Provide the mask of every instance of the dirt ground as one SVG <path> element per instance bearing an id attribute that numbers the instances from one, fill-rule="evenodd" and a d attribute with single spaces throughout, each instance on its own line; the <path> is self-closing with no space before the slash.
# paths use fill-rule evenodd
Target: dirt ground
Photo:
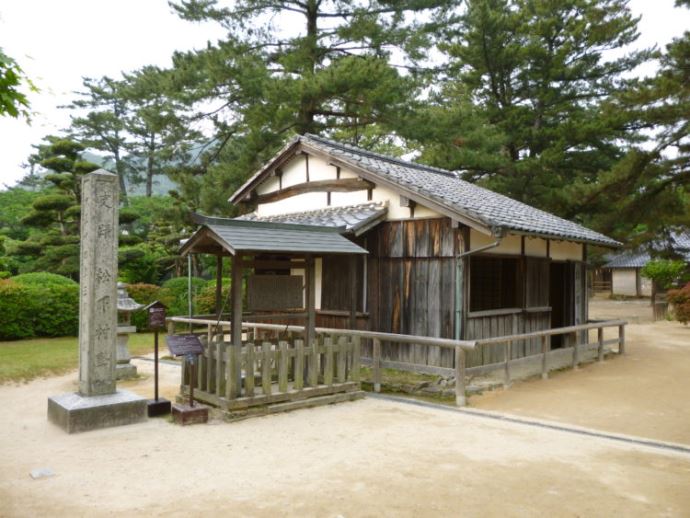
<path id="1" fill-rule="evenodd" d="M 373 398 L 226 424 L 216 414 L 210 424 L 181 428 L 160 417 L 141 424 L 68 435 L 46 421 L 47 397 L 76 389 L 76 373 L 24 384 L 0 386 L 0 516 L 199 516 L 203 515 L 340 517 L 395 516 L 690 516 L 690 454 L 620 442 L 444 410 Z M 516 383 L 512 388 L 470 397 L 470 406 L 690 445 L 690 330 L 672 322 L 628 326 L 628 354 L 572 371 L 553 373 L 552 379 Z M 151 362 L 135 361 L 143 378 L 119 385 L 148 397 L 152 396 Z M 179 385 L 179 368 L 162 364 L 162 394 L 172 399 Z M 54 476 L 33 480 L 29 473 L 36 468 L 51 468 Z"/>
<path id="2" fill-rule="evenodd" d="M 508 390 L 497 390 L 470 398 L 470 405 L 477 408 L 551 420 L 604 430 L 690 445 L 690 327 L 674 322 L 662 322 L 632 325 L 626 327 L 626 354 L 622 356 L 611 355 L 603 364 L 593 363 L 583 365 L 578 371 L 567 370 L 551 373 L 550 379 L 517 382 Z"/>
<path id="3" fill-rule="evenodd" d="M 589 318 L 594 319 L 610 320 L 617 319 L 626 319 L 630 324 L 647 323 L 651 323 L 653 314 L 649 299 L 637 299 L 615 300 L 610 299 L 608 294 L 597 294 L 589 302 Z"/>

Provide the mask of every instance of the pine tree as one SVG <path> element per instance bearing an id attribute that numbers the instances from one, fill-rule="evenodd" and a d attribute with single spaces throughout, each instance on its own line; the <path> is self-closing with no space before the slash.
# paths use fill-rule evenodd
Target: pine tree
<path id="1" fill-rule="evenodd" d="M 625 0 L 468 0 L 464 11 L 448 25 L 438 45 L 448 58 L 448 70 L 439 93 L 433 98 L 429 108 L 406 134 L 423 146 L 422 160 L 442 167 L 463 170 L 466 179 L 479 182 L 520 200 L 572 219 L 588 220 L 590 206 L 574 194 L 579 186 L 597 184 L 601 172 L 611 170 L 624 154 L 621 144 L 637 138 L 626 113 L 603 109 L 612 97 L 630 89 L 635 80 L 625 78 L 625 74 L 650 57 L 649 51 L 623 53 L 623 49 L 637 38 L 637 19 L 632 16 Z"/>
<path id="2" fill-rule="evenodd" d="M 127 206 L 127 192 L 126 187 L 127 165 L 125 158 L 125 142 L 124 120 L 127 110 L 126 101 L 122 94 L 122 83 L 105 76 L 99 79 L 83 78 L 84 91 L 76 93 L 80 96 L 66 107 L 81 114 L 71 116 L 71 123 L 68 133 L 72 139 L 78 141 L 86 148 L 92 148 L 104 154 L 113 161 L 115 172 L 118 176 L 120 193 L 123 203 Z"/>
<path id="3" fill-rule="evenodd" d="M 417 64 L 425 58 L 425 27 L 418 16 L 442 9 L 452 2 L 427 0 L 380 1 L 306 0 L 240 0 L 225 8 L 210 0 L 185 0 L 173 5 L 183 18 L 191 21 L 216 20 L 228 31 L 225 40 L 200 51 L 177 54 L 174 58 L 174 73 L 179 100 L 199 108 L 196 118 L 213 122 L 215 134 L 199 166 L 184 178 L 178 178 L 188 199 L 208 211 L 228 211 L 226 196 L 292 135 L 307 133 L 334 134 L 353 143 L 372 142 L 372 130 L 385 134 L 391 131 L 412 103 L 419 85 L 418 77 L 425 71 Z"/>

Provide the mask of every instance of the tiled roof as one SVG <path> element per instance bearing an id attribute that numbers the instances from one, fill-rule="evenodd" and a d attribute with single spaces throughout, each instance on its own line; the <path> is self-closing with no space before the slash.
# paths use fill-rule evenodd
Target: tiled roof
<path id="1" fill-rule="evenodd" d="M 219 218 L 194 215 L 194 219 L 202 226 L 179 249 L 183 255 L 191 251 L 193 253 L 195 245 L 210 232 L 216 242 L 234 254 L 238 252 L 266 252 L 332 254 L 367 254 L 368 252 L 345 237 L 334 229 L 329 229 L 322 226 L 313 226 Z"/>
<path id="2" fill-rule="evenodd" d="M 414 163 L 375 153 L 309 134 L 298 138 L 300 142 L 308 147 L 312 146 L 344 162 L 363 169 L 375 175 L 388 180 L 407 190 L 415 192 L 467 217 L 476 220 L 493 229 L 535 234 L 543 237 L 578 241 L 611 246 L 621 246 L 618 242 L 604 235 L 567 220 L 460 179 L 450 171 Z"/>
<path id="3" fill-rule="evenodd" d="M 338 228 L 342 228 L 357 235 L 385 218 L 387 207 L 385 203 L 379 202 L 373 202 L 364 204 L 338 207 L 331 207 L 317 210 L 268 216 L 259 216 L 255 213 L 251 213 L 235 218 L 240 220 L 263 221 L 272 222 L 322 226 Z"/>
<path id="4" fill-rule="evenodd" d="M 676 232 L 671 234 L 668 240 L 658 240 L 646 245 L 652 249 L 660 251 L 666 249 L 671 248 L 679 255 L 684 258 L 686 262 L 690 263 L 690 231 L 684 232 Z M 607 257 L 608 261 L 603 267 L 606 268 L 642 268 L 651 260 L 651 256 L 649 252 L 642 250 L 636 251 L 628 251 Z"/>
<path id="5" fill-rule="evenodd" d="M 607 268 L 641 268 L 645 266 L 650 259 L 650 254 L 647 252 L 637 252 L 627 251 L 620 254 L 607 257 L 610 260 L 602 267 Z"/>

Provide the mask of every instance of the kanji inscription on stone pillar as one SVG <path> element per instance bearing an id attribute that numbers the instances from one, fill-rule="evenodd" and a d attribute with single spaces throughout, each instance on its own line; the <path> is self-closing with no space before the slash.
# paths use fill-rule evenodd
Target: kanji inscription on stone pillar
<path id="1" fill-rule="evenodd" d="M 117 286 L 118 212 L 118 189 L 117 176 L 101 169 L 84 176 L 82 180 L 80 272 L 79 369 L 79 393 L 83 396 L 92 396 L 112 394 L 116 392 Z"/>

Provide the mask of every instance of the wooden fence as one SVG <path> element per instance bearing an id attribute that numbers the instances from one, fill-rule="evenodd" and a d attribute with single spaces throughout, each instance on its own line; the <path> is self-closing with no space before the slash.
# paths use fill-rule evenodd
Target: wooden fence
<path id="1" fill-rule="evenodd" d="M 625 351 L 625 320 L 604 321 L 553 329 L 467 341 L 346 329 L 317 328 L 313 347 L 304 343 L 304 326 L 260 323 L 242 323 L 246 338 L 238 354 L 228 354 L 232 346 L 222 338 L 230 332 L 230 322 L 172 316 L 169 320 L 169 333 L 174 332 L 176 322 L 205 327 L 207 347 L 197 366 L 197 381 L 194 394 L 201 400 L 230 411 L 261 405 L 358 390 L 360 364 L 371 365 L 375 392 L 380 392 L 383 368 L 454 377 L 456 405 L 465 406 L 466 377 L 503 369 L 504 383 L 507 387 L 512 379 L 512 368 L 523 363 L 539 359 L 541 376 L 547 379 L 549 371 L 564 366 L 555 362 L 557 356 L 570 355 L 569 365 L 576 369 L 585 354 L 595 348 L 597 360 L 603 361 L 606 345 L 616 345 L 619 355 Z M 429 365 L 412 361 L 395 361 L 386 359 L 382 352 L 382 343 L 406 344 L 410 348 L 439 348 L 452 351 L 454 362 L 453 368 Z M 503 359 L 487 365 L 466 368 L 466 354 L 484 348 L 495 349 L 488 357 Z M 538 341 L 542 348 L 538 351 L 516 358 L 511 350 L 519 344 Z M 575 340 L 575 345 L 552 350 L 550 336 L 567 335 Z M 605 328 L 617 328 L 617 337 L 605 341 L 604 333 Z M 363 341 L 370 341 L 371 354 L 361 357 Z M 183 368 L 182 391 L 188 391 L 189 381 Z M 590 342 L 590 333 L 596 329 L 596 342 Z M 265 337 L 260 342 L 253 339 L 260 335 Z M 266 333 L 274 333 L 273 339 L 266 337 Z"/>
<path id="2" fill-rule="evenodd" d="M 184 317 L 170 317 L 169 321 L 169 333 L 175 333 L 175 323 L 205 327 L 206 347 L 196 367 L 197 378 L 194 394 L 198 399 L 229 411 L 286 401 L 304 400 L 311 397 L 358 390 L 360 385 L 361 347 L 362 340 L 371 340 L 374 352 L 373 374 L 375 390 L 379 391 L 381 386 L 381 368 L 407 368 L 413 364 L 381 360 L 381 342 L 388 342 L 413 345 L 419 347 L 449 349 L 454 351 L 455 367 L 449 370 L 459 381 L 456 385 L 456 405 L 465 406 L 465 353 L 474 349 L 476 342 L 335 328 L 315 328 L 314 346 L 307 345 L 303 338 L 305 326 L 262 323 L 242 323 L 246 339 L 239 353 L 232 354 L 232 345 L 222 337 L 230 333 L 230 322 Z M 183 368 L 182 391 L 187 393 L 190 381 L 186 375 L 187 369 Z M 266 337 L 267 332 L 275 333 L 273 338 Z M 257 336 L 263 336 L 260 342 L 254 342 Z M 423 370 L 425 365 L 416 365 Z"/>

